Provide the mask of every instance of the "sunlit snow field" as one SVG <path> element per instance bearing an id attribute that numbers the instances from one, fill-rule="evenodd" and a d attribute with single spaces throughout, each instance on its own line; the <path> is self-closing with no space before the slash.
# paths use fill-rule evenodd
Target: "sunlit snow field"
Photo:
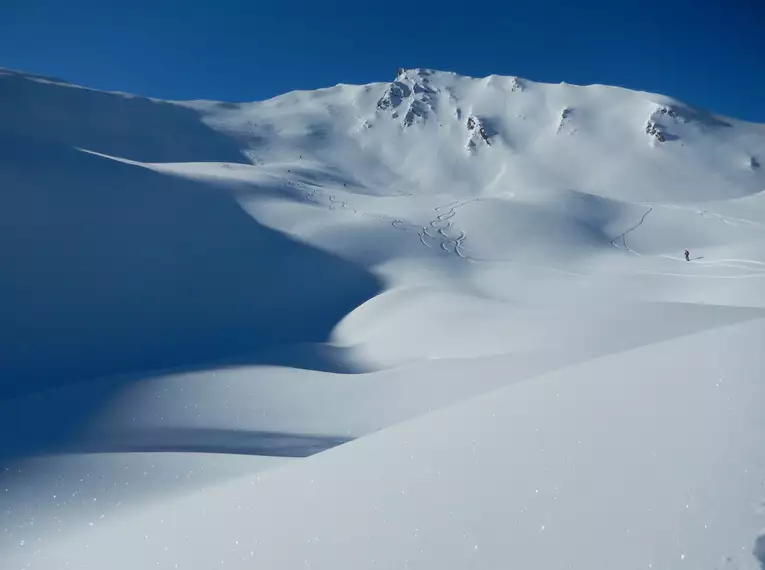
<path id="1" fill-rule="evenodd" d="M 519 567 L 544 569 L 759 570 L 765 562 L 765 126 L 721 117 L 666 97 L 611 87 L 542 84 L 509 77 L 474 78 L 424 69 L 403 71 L 393 82 L 290 93 L 261 103 L 169 102 L 81 88 L 58 80 L 0 71 L 0 474 L 0 568 L 65 569 L 482 569 Z"/>

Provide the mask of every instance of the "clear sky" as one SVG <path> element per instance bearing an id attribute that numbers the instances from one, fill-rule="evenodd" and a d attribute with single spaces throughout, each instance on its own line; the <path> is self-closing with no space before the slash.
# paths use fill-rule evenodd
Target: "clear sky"
<path id="1" fill-rule="evenodd" d="M 765 122 L 765 0 L 488 0 L 484 1 L 368 0 L 318 2 L 307 0 L 27 0 L 0 0 L 0 66 L 61 77 L 75 83 L 170 99 L 260 100 L 294 89 L 312 89 L 342 83 L 363 83 L 392 80 L 397 67 L 428 67 L 475 76 L 516 75 L 533 80 L 582 84 L 603 83 L 662 93 L 734 117 Z"/>

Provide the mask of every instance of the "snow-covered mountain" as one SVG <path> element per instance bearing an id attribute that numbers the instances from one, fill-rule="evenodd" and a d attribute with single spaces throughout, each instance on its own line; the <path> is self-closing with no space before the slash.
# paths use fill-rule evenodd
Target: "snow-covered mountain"
<path id="1" fill-rule="evenodd" d="M 39 568 L 418 568 L 493 568 L 517 565 L 548 568 L 751 569 L 765 565 L 765 415 L 765 357 L 765 126 L 719 116 L 664 96 L 599 85 L 544 84 L 511 77 L 470 78 L 440 71 L 400 69 L 392 82 L 291 93 L 258 103 L 171 102 L 78 87 L 56 79 L 0 70 L 0 439 L 1 566 Z"/>

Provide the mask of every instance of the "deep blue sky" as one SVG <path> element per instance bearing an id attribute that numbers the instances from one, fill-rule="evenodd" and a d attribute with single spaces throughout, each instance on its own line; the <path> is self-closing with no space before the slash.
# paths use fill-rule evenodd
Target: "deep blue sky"
<path id="1" fill-rule="evenodd" d="M 170 99 L 215 99 L 240 101 L 264 99 L 289 90 L 325 87 L 341 82 L 360 83 L 391 80 L 397 67 L 430 67 L 476 76 L 493 74 L 516 75 L 539 81 L 612 84 L 662 93 L 735 117 L 765 122 L 765 0 L 518 0 L 461 2 L 414 0 L 335 0 L 331 2 L 236 0 L 0 0 L 0 66 L 60 77 L 76 83 Z"/>

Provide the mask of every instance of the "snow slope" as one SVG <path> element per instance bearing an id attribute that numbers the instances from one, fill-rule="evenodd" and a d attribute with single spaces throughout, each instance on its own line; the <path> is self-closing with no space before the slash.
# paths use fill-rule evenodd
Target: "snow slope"
<path id="1" fill-rule="evenodd" d="M 765 328 L 764 318 L 610 356 L 512 386 L 417 419 L 294 464 L 255 476 L 244 476 L 204 491 L 157 502 L 151 506 L 71 530 L 68 536 L 30 540 L 36 533 L 27 530 L 29 550 L 18 549 L 6 559 L 9 566 L 98 568 L 107 563 L 117 569 L 160 567 L 177 568 L 492 568 L 509 564 L 545 568 L 633 567 L 638 568 L 757 568 L 752 549 L 763 520 L 765 458 L 762 447 L 765 364 L 758 354 Z M 480 363 L 474 369 L 481 374 L 502 373 L 502 368 Z"/>
<path id="2" fill-rule="evenodd" d="M 13 71 L 0 71 L 0 267 L 0 372 L 0 566 L 39 568 L 389 568 L 598 567 L 746 569 L 763 565 L 765 470 L 763 399 L 765 307 L 765 127 L 715 115 L 666 97 L 605 86 L 550 85 L 499 76 L 477 79 L 423 69 L 401 70 L 393 82 L 293 93 L 259 103 L 169 102 L 93 90 Z"/>

